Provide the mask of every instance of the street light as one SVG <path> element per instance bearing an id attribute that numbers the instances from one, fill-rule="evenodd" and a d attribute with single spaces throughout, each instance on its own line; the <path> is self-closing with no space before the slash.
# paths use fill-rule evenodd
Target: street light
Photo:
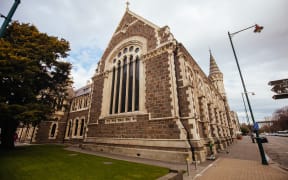
<path id="1" fill-rule="evenodd" d="M 7 27 L 10 22 L 12 18 L 12 17 L 21 1 L 19 0 L 15 0 L 15 1 L 8 14 L 7 17 L 1 14 L 1 17 L 5 19 L 1 27 L 0 32 L 0 38 L 2 38 L 3 37 Z"/>
<path id="2" fill-rule="evenodd" d="M 249 126 L 250 124 L 250 122 L 247 110 L 246 105 L 243 94 L 246 94 L 242 92 L 243 93 L 241 93 L 244 106 L 246 115 L 247 123 Z M 253 92 L 246 92 L 251 94 L 254 95 L 256 94 Z"/>
<path id="3" fill-rule="evenodd" d="M 263 26 L 260 26 L 256 24 L 255 25 L 248 27 L 233 33 L 230 33 L 228 30 L 228 34 L 231 45 L 235 59 L 239 73 L 241 80 L 244 91 L 244 93 L 246 97 L 247 102 L 251 117 L 252 121 L 253 121 L 253 125 L 256 126 L 256 124 L 254 118 L 254 117 L 250 103 L 248 95 L 244 81 L 238 61 L 238 60 L 234 47 L 232 40 L 232 36 L 236 34 L 249 29 L 254 28 L 254 32 L 257 33 L 261 32 L 262 29 L 263 31 Z M 259 133 L 258 130 L 255 131 L 256 135 L 256 139 L 260 153 L 263 166 L 264 165 L 268 165 L 268 163 L 266 159 L 264 150 L 261 142 L 259 137 Z"/>

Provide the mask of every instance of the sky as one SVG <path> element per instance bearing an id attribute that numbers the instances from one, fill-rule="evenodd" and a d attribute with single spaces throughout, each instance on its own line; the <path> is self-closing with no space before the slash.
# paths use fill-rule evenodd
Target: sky
<path id="1" fill-rule="evenodd" d="M 255 96 L 249 95 L 255 120 L 260 121 L 272 115 L 275 110 L 288 105 L 288 99 L 272 100 L 273 93 L 268 83 L 269 81 L 288 78 L 288 25 L 287 21 L 288 13 L 288 0 L 282 0 L 208 0 L 130 0 L 129 9 L 135 13 L 161 27 L 168 25 L 176 40 L 184 45 L 205 73 L 209 74 L 209 48 L 224 76 L 224 83 L 231 110 L 237 111 L 240 122 L 247 122 L 241 95 L 243 89 L 228 36 L 228 31 L 232 33 L 253 25 L 258 24 L 265 27 L 261 33 L 253 33 L 253 29 L 247 30 L 237 34 L 232 38 L 248 93 L 253 91 Z M 79 88 L 87 83 L 93 75 L 98 63 L 114 32 L 126 10 L 126 0 L 108 0 L 104 1 L 98 0 L 51 0 L 47 1 L 31 0 L 22 0 L 12 19 L 21 22 L 34 24 L 42 32 L 68 40 L 71 48 L 70 55 L 66 60 L 73 64 L 72 74 L 75 89 Z M 0 13 L 6 16 L 15 0 L 0 0 Z M 0 23 L 4 23 L 2 17 Z"/>

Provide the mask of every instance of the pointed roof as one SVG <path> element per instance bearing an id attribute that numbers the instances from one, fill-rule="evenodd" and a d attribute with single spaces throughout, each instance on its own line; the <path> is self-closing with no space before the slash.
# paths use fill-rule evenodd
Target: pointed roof
<path id="1" fill-rule="evenodd" d="M 210 56 L 210 70 L 209 75 L 214 74 L 218 73 L 217 74 L 221 73 L 222 75 L 222 73 L 219 68 L 218 65 L 217 65 L 215 60 L 211 52 L 211 50 L 209 50 Z"/>
<path id="2" fill-rule="evenodd" d="M 122 31 L 120 30 L 126 27 L 124 26 L 127 26 L 132 23 L 136 21 L 137 20 L 142 21 L 143 23 L 148 25 L 155 29 L 160 29 L 160 27 L 151 22 L 144 18 L 133 12 L 132 12 L 127 6 L 124 14 L 116 29 L 116 32 L 115 30 L 114 35 L 118 33 L 120 32 L 118 31 Z"/>

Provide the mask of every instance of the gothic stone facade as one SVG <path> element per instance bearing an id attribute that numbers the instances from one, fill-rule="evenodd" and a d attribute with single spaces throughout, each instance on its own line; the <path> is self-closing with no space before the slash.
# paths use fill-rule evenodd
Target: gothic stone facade
<path id="1" fill-rule="evenodd" d="M 82 148 L 144 158 L 176 162 L 185 162 L 187 157 L 195 157 L 201 161 L 205 161 L 206 157 L 210 155 L 209 143 L 214 143 L 213 151 L 224 148 L 232 143 L 237 127 L 237 122 L 235 114 L 231 113 L 229 107 L 225 93 L 222 74 L 219 69 L 212 54 L 210 52 L 210 72 L 208 78 L 181 43 L 177 42 L 167 26 L 161 28 L 146 20 L 127 9 L 99 63 L 95 74 L 92 79 L 92 84 L 80 89 L 90 89 L 81 93 L 77 92 L 71 103 L 70 111 L 57 123 L 57 130 L 59 137 L 55 138 L 55 143 L 59 139 L 66 143 L 81 144 Z M 50 123 L 50 129 L 45 133 L 51 136 L 54 132 Z M 37 135 L 41 136 L 42 132 L 39 128 Z M 66 122 L 65 128 L 59 125 Z"/>

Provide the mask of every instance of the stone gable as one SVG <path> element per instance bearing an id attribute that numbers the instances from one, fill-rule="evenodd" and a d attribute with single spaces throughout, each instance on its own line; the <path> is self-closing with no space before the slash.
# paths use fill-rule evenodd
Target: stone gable
<path id="1" fill-rule="evenodd" d="M 99 67 L 100 71 L 100 72 L 104 72 L 105 64 L 108 56 L 116 45 L 120 43 L 122 41 L 130 37 L 137 36 L 143 37 L 148 40 L 147 41 L 147 49 L 148 51 L 153 49 L 156 48 L 157 44 L 157 36 L 155 27 L 153 27 L 140 20 L 135 17 L 128 11 L 126 11 L 120 23 L 108 45 L 100 61 L 101 66 Z"/>

